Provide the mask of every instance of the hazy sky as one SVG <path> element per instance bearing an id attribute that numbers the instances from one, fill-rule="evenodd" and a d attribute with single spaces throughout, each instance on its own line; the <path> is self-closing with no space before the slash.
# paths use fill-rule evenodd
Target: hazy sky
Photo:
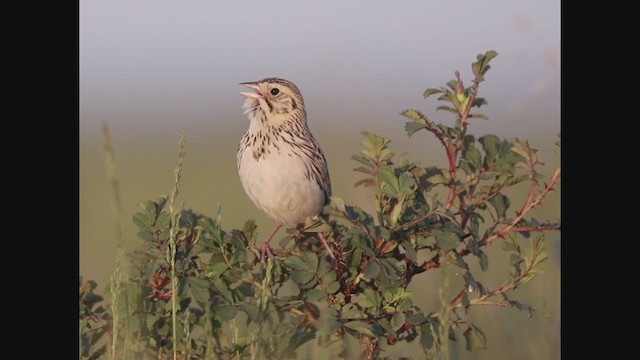
<path id="1" fill-rule="evenodd" d="M 93 132 L 101 121 L 125 124 L 133 129 L 173 129 L 200 124 L 236 124 L 244 128 L 239 82 L 257 80 L 270 76 L 284 77 L 296 83 L 304 95 L 310 117 L 322 118 L 323 122 L 366 128 L 373 122 L 383 122 L 405 108 L 431 106 L 420 97 L 425 88 L 444 85 L 458 68 L 466 79 L 471 79 L 470 64 L 478 53 L 493 49 L 499 52 L 481 90 L 491 106 L 486 109 L 491 121 L 487 126 L 503 129 L 504 135 L 514 135 L 527 130 L 538 131 L 544 127 L 557 134 L 560 120 L 560 2 L 556 0 L 343 1 L 209 1 L 199 0 L 89 1 L 80 1 L 80 122 L 83 136 Z"/>

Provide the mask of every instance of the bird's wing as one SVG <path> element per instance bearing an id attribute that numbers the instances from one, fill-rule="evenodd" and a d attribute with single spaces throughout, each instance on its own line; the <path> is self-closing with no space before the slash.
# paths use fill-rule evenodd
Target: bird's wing
<path id="1" fill-rule="evenodd" d="M 324 155 L 319 145 L 315 139 L 313 139 L 314 145 L 314 151 L 311 156 L 314 170 L 314 175 L 316 175 L 316 180 L 323 191 L 325 196 L 325 203 L 329 203 L 332 192 L 331 183 L 327 163 Z"/>

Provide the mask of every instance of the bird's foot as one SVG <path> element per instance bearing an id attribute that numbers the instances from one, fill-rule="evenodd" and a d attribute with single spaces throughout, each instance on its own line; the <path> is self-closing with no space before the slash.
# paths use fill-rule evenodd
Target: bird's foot
<path id="1" fill-rule="evenodd" d="M 274 256 L 269 245 L 269 241 L 264 241 L 260 249 L 261 257 L 261 262 L 264 263 L 266 258 L 272 257 Z"/>
<path id="2" fill-rule="evenodd" d="M 267 238 L 264 240 L 260 249 L 261 255 L 261 262 L 264 263 L 267 256 L 269 257 L 273 257 L 274 256 L 269 245 L 269 244 L 271 240 L 282 225 L 278 223 L 274 228 Z"/>

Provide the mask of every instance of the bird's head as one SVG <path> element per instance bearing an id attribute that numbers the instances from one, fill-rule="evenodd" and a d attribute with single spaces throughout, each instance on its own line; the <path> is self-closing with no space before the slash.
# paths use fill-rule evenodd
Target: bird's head
<path id="1" fill-rule="evenodd" d="M 306 115 L 302 96 L 296 85 L 287 80 L 279 78 L 273 77 L 254 82 L 247 82 L 239 84 L 249 87 L 256 92 L 240 92 L 239 94 L 246 97 L 243 107 L 251 119 L 259 116 L 262 121 L 266 121 L 269 125 L 278 125 L 289 119 L 306 121 Z"/>

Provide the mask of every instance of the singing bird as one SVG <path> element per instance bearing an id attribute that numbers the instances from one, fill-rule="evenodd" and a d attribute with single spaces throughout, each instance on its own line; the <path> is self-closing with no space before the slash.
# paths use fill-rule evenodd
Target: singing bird
<path id="1" fill-rule="evenodd" d="M 239 92 L 246 98 L 243 107 L 250 121 L 248 129 L 241 139 L 237 154 L 237 164 L 239 176 L 245 191 L 256 207 L 265 212 L 275 223 L 275 228 L 263 242 L 261 248 L 261 258 L 264 262 L 265 255 L 273 256 L 268 243 L 282 226 L 293 227 L 311 217 L 319 215 L 331 196 L 331 184 L 326 160 L 319 144 L 308 128 L 304 101 L 301 93 L 295 84 L 287 80 L 275 77 L 270 77 L 259 81 L 239 84 L 251 88 L 255 92 Z M 317 233 L 333 260 L 336 260 L 322 233 Z"/>

